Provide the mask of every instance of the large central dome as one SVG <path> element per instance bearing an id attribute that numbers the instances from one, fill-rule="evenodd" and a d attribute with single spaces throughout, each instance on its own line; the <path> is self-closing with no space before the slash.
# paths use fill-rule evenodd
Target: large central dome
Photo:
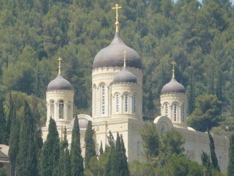
<path id="1" fill-rule="evenodd" d="M 128 66 L 128 67 L 132 67 L 142 69 L 142 64 L 141 59 L 137 52 L 131 48 L 126 45 L 125 44 L 122 40 L 118 32 L 117 31 L 113 40 L 110 45 L 104 48 L 100 51 L 99 51 L 95 57 L 93 65 L 93 68 L 108 67 L 122 67 L 123 65 L 123 51 L 126 50 L 128 54 L 126 58 L 126 62 Z"/>

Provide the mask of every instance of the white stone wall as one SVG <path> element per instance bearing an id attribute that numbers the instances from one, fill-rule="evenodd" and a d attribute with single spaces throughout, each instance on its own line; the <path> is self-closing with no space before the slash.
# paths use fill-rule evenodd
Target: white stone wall
<path id="1" fill-rule="evenodd" d="M 98 117 L 101 121 L 111 117 L 112 111 L 112 107 L 111 88 L 111 84 L 113 80 L 115 75 L 123 68 L 120 67 L 106 67 L 102 68 L 99 68 L 93 69 L 92 76 L 92 116 L 94 120 Z M 134 68 L 128 68 L 128 70 L 134 74 L 137 78 L 137 79 L 140 89 L 142 89 L 142 70 Z M 106 87 L 105 88 L 104 94 L 105 106 L 104 114 L 102 105 L 103 101 L 103 93 L 102 86 Z"/>
<path id="2" fill-rule="evenodd" d="M 47 112 L 47 119 L 46 123 L 48 124 L 51 116 L 56 122 L 58 126 L 59 125 L 69 124 L 73 118 L 73 114 L 74 94 L 73 90 L 54 90 L 50 91 L 47 91 L 46 94 Z M 63 118 L 59 118 L 59 102 L 61 99 L 64 103 L 63 113 Z M 51 107 L 53 106 L 54 108 Z"/>

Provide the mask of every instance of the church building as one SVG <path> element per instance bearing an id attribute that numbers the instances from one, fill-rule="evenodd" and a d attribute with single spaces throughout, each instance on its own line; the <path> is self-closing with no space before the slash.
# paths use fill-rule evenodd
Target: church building
<path id="1" fill-rule="evenodd" d="M 143 99 L 142 85 L 143 75 L 141 58 L 135 50 L 126 45 L 120 36 L 119 30 L 118 11 L 121 7 L 117 5 L 112 8 L 116 10 L 116 23 L 115 21 L 116 31 L 113 40 L 109 45 L 98 52 L 94 59 L 92 73 L 92 85 L 89 86 L 92 88 L 92 117 L 85 114 L 78 114 L 81 136 L 81 144 L 82 154 L 84 157 L 84 138 L 88 120 L 92 121 L 95 136 L 96 150 L 99 151 L 100 144 L 108 144 L 107 137 L 110 130 L 114 137 L 119 133 L 123 136 L 127 157 L 129 162 L 136 160 L 143 160 L 142 151 L 143 153 L 142 141 L 139 132 L 144 125 L 142 110 L 143 104 L 142 97 Z M 187 113 L 188 101 L 184 86 L 177 82 L 174 71 L 175 62 L 172 62 L 173 65 L 172 80 L 164 86 L 161 91 L 160 101 L 161 107 L 161 116 L 154 118 L 154 123 L 158 130 L 167 131 L 173 129 L 179 131 L 184 138 L 185 142 L 184 146 L 185 152 L 191 159 L 201 163 L 201 152 L 210 152 L 208 134 L 196 131 L 192 128 L 187 126 Z M 46 125 L 42 128 L 43 138 L 45 141 L 48 133 L 49 119 L 53 118 L 56 122 L 60 138 L 63 138 L 65 126 L 67 130 L 67 138 L 70 145 L 74 120 L 73 107 L 74 91 L 69 81 L 64 78 L 61 73 L 61 58 L 59 58 L 59 69 L 58 76 L 48 84 L 46 93 L 47 115 Z M 229 142 L 228 137 L 213 135 L 215 143 L 216 153 L 221 171 L 227 173 L 228 154 Z"/>

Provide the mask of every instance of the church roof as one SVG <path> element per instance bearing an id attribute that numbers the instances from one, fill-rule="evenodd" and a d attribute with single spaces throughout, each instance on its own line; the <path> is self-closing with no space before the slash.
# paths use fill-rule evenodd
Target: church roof
<path id="1" fill-rule="evenodd" d="M 165 85 L 164 86 L 161 91 L 161 94 L 176 93 L 185 93 L 185 89 L 183 85 L 177 82 L 177 80 L 173 77 L 170 82 Z"/>
<path id="2" fill-rule="evenodd" d="M 93 64 L 93 68 L 106 67 L 121 67 L 123 64 L 122 53 L 125 49 L 126 50 L 128 54 L 126 60 L 128 67 L 133 67 L 137 68 L 142 69 L 142 64 L 141 59 L 137 52 L 131 48 L 126 45 L 122 40 L 118 32 L 117 31 L 113 40 L 110 45 L 106 47 L 99 51 L 95 57 Z"/>
<path id="3" fill-rule="evenodd" d="M 72 86 L 71 86 L 70 82 L 63 78 L 62 75 L 58 74 L 58 76 L 48 84 L 47 91 L 56 90 L 72 90 Z"/>
<path id="4" fill-rule="evenodd" d="M 137 79 L 136 76 L 129 71 L 128 70 L 125 66 L 118 74 L 117 73 L 113 80 L 113 83 L 137 83 Z"/>

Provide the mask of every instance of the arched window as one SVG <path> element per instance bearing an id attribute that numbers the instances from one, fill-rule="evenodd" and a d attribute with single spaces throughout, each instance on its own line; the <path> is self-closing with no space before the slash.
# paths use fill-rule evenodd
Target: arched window
<path id="1" fill-rule="evenodd" d="M 177 104 L 175 102 L 173 106 L 174 118 L 175 123 L 177 120 Z"/>
<path id="2" fill-rule="evenodd" d="M 119 94 L 116 94 L 115 98 L 116 100 L 116 112 L 119 112 Z"/>
<path id="3" fill-rule="evenodd" d="M 183 103 L 181 111 L 182 122 L 185 122 L 185 105 Z"/>
<path id="4" fill-rule="evenodd" d="M 64 102 L 65 101 L 61 100 L 59 102 L 59 119 L 64 119 Z"/>
<path id="5" fill-rule="evenodd" d="M 168 103 L 166 103 L 165 106 L 165 116 L 168 116 Z"/>
<path id="6" fill-rule="evenodd" d="M 54 101 L 52 99 L 50 102 L 50 117 L 52 117 L 53 119 L 54 115 Z"/>
<path id="7" fill-rule="evenodd" d="M 101 99 L 102 103 L 101 101 L 102 114 L 105 114 L 105 86 L 103 86 L 105 85 L 101 86 Z"/>
<path id="8" fill-rule="evenodd" d="M 140 156 L 141 154 L 140 142 L 138 140 L 137 145 L 137 156 Z"/>
<path id="9" fill-rule="evenodd" d="M 129 106 L 128 108 L 129 95 L 128 94 L 124 94 L 124 112 L 128 112 L 128 111 Z"/>
<path id="10" fill-rule="evenodd" d="M 136 96 L 135 93 L 132 98 L 132 102 L 133 108 L 132 106 L 133 110 L 133 113 L 136 113 L 136 107 L 137 103 Z"/>

